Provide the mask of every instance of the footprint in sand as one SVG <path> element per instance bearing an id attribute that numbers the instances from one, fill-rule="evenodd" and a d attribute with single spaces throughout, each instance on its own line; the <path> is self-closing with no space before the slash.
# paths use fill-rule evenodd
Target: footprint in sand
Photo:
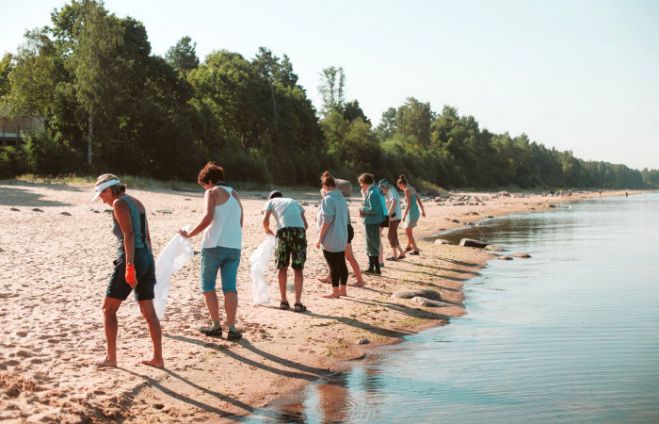
<path id="1" fill-rule="evenodd" d="M 16 293 L 0 293 L 0 299 L 11 298 L 20 296 Z"/>
<path id="2" fill-rule="evenodd" d="M 25 337 L 29 334 L 25 331 L 17 331 L 15 334 L 20 337 Z"/>
<path id="3" fill-rule="evenodd" d="M 19 350 L 21 351 L 16 352 L 16 356 L 23 358 L 27 358 L 32 357 L 32 354 L 27 351 L 23 350 Z"/>

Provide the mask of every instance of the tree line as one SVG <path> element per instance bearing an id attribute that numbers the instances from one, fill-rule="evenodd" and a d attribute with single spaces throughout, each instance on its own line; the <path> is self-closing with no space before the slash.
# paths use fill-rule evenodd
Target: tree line
<path id="1" fill-rule="evenodd" d="M 7 178 L 26 172 L 44 175 L 87 174 L 105 171 L 165 179 L 192 180 L 203 163 L 211 159 L 225 166 L 229 180 L 296 185 L 317 183 L 320 172 L 325 169 L 350 180 L 365 171 L 392 178 L 401 173 L 411 176 L 422 189 L 466 187 L 487 188 L 514 186 L 522 188 L 659 188 L 659 170 L 633 170 L 624 165 L 581 160 L 568 151 L 549 149 L 524 135 L 495 134 L 481 128 L 473 116 L 461 116 L 454 107 L 446 106 L 438 113 L 429 104 L 410 97 L 403 105 L 386 109 L 377 125 L 372 123 L 355 100 L 345 99 L 346 77 L 341 67 L 327 67 L 320 75 L 319 91 L 324 102 L 319 112 L 314 107 L 286 55 L 279 57 L 263 46 L 252 59 L 227 50 L 216 50 L 200 62 L 192 39 L 183 36 L 164 56 L 153 55 L 144 24 L 130 17 L 119 18 L 106 9 L 101 1 L 75 0 L 52 12 L 50 25 L 27 32 L 23 43 L 14 54 L 6 54 L 0 61 L 0 110 L 11 116 L 37 116 L 44 120 L 45 130 L 28 134 L 21 145 L 0 144 L 0 178 Z"/>

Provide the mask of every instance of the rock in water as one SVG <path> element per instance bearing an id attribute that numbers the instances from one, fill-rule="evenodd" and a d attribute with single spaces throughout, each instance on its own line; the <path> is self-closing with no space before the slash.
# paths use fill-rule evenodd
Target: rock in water
<path id="1" fill-rule="evenodd" d="M 336 184 L 336 188 L 340 190 L 343 195 L 343 196 L 347 198 L 351 196 L 352 192 L 352 183 L 349 181 L 341 179 L 335 179 Z"/>
<path id="2" fill-rule="evenodd" d="M 473 239 L 467 238 L 463 238 L 460 242 L 460 246 L 464 247 L 468 247 L 481 248 L 481 249 L 485 248 L 488 244 L 488 243 Z"/>
<path id="3" fill-rule="evenodd" d="M 437 307 L 446 306 L 446 304 L 442 302 L 434 300 L 432 300 L 422 297 L 417 296 L 412 298 L 413 302 L 420 305 L 420 306 L 431 307 Z"/>
<path id="4" fill-rule="evenodd" d="M 441 300 L 440 293 L 436 291 L 427 289 L 404 289 L 396 292 L 391 295 L 395 298 L 410 299 L 416 297 L 420 297 L 433 300 Z"/>
<path id="5" fill-rule="evenodd" d="M 447 240 L 443 239 L 436 239 L 434 242 L 434 244 L 441 245 L 447 244 L 449 245 L 452 243 Z"/>
<path id="6" fill-rule="evenodd" d="M 371 343 L 369 342 L 371 341 L 365 338 L 363 338 L 359 340 L 357 344 L 359 345 L 363 345 Z"/>
<path id="7" fill-rule="evenodd" d="M 501 246 L 490 244 L 488 244 L 484 249 L 487 251 L 500 252 L 506 250 Z"/>
<path id="8" fill-rule="evenodd" d="M 504 260 L 508 261 L 513 260 L 513 257 L 509 256 L 500 256 L 496 258 L 499 260 Z"/>
<path id="9" fill-rule="evenodd" d="M 510 256 L 518 258 L 525 258 L 523 259 L 531 258 L 531 255 L 527 253 L 522 252 L 520 253 L 514 253 L 510 255 Z"/>

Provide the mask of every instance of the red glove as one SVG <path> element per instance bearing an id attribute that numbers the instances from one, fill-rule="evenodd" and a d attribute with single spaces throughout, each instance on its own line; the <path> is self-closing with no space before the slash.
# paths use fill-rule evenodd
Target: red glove
<path id="1" fill-rule="evenodd" d="M 125 276 L 125 280 L 128 285 L 132 288 L 134 288 L 135 287 L 137 283 L 136 272 L 134 264 L 128 264 L 126 265 Z"/>

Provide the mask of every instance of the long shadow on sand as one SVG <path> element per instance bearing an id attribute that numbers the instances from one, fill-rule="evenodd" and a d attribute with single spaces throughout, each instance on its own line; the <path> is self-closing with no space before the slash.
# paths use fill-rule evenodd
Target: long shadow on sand
<path id="1" fill-rule="evenodd" d="M 449 321 L 452 317 L 448 315 L 408 307 L 397 303 L 374 300 L 358 299 L 345 297 L 344 300 L 346 300 L 370 306 L 377 306 L 387 308 L 414 318 L 420 318 L 434 320 L 442 320 Z M 404 335 L 410 335 L 406 333 L 406 334 L 400 333 Z M 443 302 L 450 303 L 443 300 Z"/>
<path id="2" fill-rule="evenodd" d="M 149 384 L 149 386 L 173 398 L 186 403 L 204 411 L 215 414 L 221 417 L 230 419 L 233 415 L 235 422 L 240 418 L 226 411 L 203 402 L 176 392 L 166 387 L 159 381 L 146 375 L 140 374 L 124 368 L 118 367 L 120 369 L 126 372 L 144 380 Z M 185 382 L 190 384 L 194 387 L 199 389 L 210 395 L 219 399 L 233 404 L 242 403 L 234 399 L 213 391 L 206 389 L 200 387 L 179 376 L 176 374 L 177 377 Z M 175 373 L 165 369 L 165 371 L 171 375 Z M 135 395 L 143 388 L 141 387 L 133 394 Z M 254 409 L 246 405 L 250 408 L 249 413 Z"/>
<path id="3" fill-rule="evenodd" d="M 0 186 L 0 205 L 19 207 L 19 206 L 26 207 L 73 206 L 72 204 L 56 201 L 42 199 L 43 196 L 25 189 L 16 187 Z"/>
<path id="4" fill-rule="evenodd" d="M 172 335 L 164 335 L 165 337 L 193 344 L 205 348 L 221 352 L 227 356 L 250 366 L 256 367 L 268 372 L 279 375 L 309 381 L 314 381 L 320 377 L 326 376 L 330 374 L 328 371 L 321 369 L 311 367 L 281 358 L 255 348 L 246 340 L 238 341 L 239 344 L 269 359 L 276 358 L 274 361 L 292 368 L 305 370 L 305 372 L 299 372 L 283 369 L 273 367 L 243 356 L 224 346 L 210 342 L 203 341 L 184 336 Z"/>

